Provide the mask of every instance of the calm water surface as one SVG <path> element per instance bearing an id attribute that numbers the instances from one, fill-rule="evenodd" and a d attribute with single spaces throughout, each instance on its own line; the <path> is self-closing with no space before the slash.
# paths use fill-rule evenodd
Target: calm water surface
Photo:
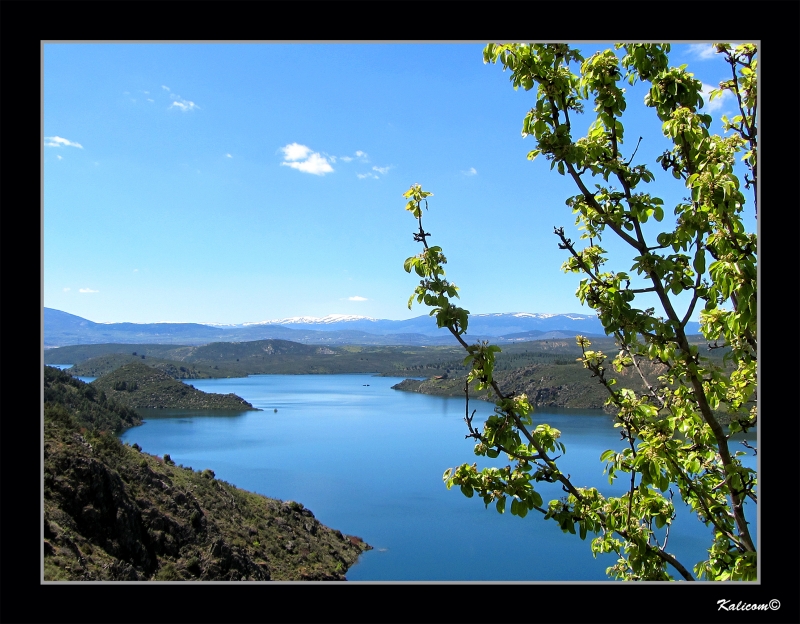
<path id="1" fill-rule="evenodd" d="M 507 462 L 475 457 L 465 431 L 463 399 L 434 397 L 390 389 L 399 379 L 361 375 L 265 375 L 236 379 L 188 380 L 195 387 L 206 392 L 235 393 L 264 411 L 238 413 L 141 410 L 146 424 L 126 431 L 120 438 L 156 455 L 170 454 L 174 462 L 197 469 L 212 468 L 219 479 L 270 497 L 301 501 L 323 524 L 360 537 L 373 546 L 347 574 L 348 580 L 453 580 L 578 581 L 607 580 L 605 569 L 616 561 L 614 555 L 591 556 L 589 541 L 560 531 L 555 521 L 545 521 L 534 510 L 524 519 L 487 509 L 479 498 L 466 499 L 457 488 L 447 491 L 440 476 L 446 468 L 465 462 L 502 465 Z M 537 417 L 561 430 L 567 453 L 558 464 L 577 486 L 595 485 L 606 495 L 623 493 L 625 484 L 611 486 L 601 474 L 600 453 L 609 448 L 620 448 L 619 434 L 610 417 L 599 411 L 537 412 Z M 669 549 L 689 567 L 705 557 L 709 531 L 694 521 L 678 502 L 679 514 L 670 535 Z M 541 483 L 544 503 L 563 494 L 558 486 Z M 475 421 L 492 413 L 490 403 L 472 401 L 469 408 L 478 410 Z"/>

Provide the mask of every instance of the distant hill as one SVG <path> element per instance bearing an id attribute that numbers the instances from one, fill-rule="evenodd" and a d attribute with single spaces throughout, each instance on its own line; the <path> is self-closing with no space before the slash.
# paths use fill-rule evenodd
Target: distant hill
<path id="1" fill-rule="evenodd" d="M 78 377 L 101 377 L 129 363 L 138 362 L 166 373 L 170 377 L 174 379 L 202 379 L 235 376 L 239 374 L 239 370 L 233 370 L 223 366 L 220 370 L 219 366 L 215 369 L 207 367 L 203 369 L 191 364 L 183 364 L 179 361 L 149 357 L 143 357 L 130 352 L 124 353 L 108 353 L 89 358 L 67 369 L 68 374 Z M 84 351 L 87 346 L 83 345 L 75 348 Z M 107 345 L 89 345 L 88 347 L 103 347 Z M 70 349 L 69 346 L 62 349 Z M 52 362 L 62 364 L 64 362 Z"/>
<path id="2" fill-rule="evenodd" d="M 306 344 L 342 345 L 347 344 L 372 345 L 452 345 L 454 340 L 446 329 L 438 328 L 434 319 L 427 315 L 399 321 L 351 316 L 333 315 L 321 318 L 301 317 L 235 325 L 209 325 L 194 323 L 97 323 L 55 309 L 44 308 L 44 348 L 84 344 L 167 344 L 200 345 L 215 342 L 246 342 L 269 339 L 277 339 Z M 504 313 L 471 315 L 467 337 L 472 341 L 490 339 L 500 344 L 522 340 L 573 337 L 578 334 L 589 336 L 604 336 L 605 332 L 597 317 L 591 314 L 559 314 Z M 697 333 L 699 328 L 697 323 L 689 323 L 689 333 Z"/>
<path id="3" fill-rule="evenodd" d="M 44 354 L 45 364 L 73 364 L 68 373 L 79 376 L 103 376 L 127 363 L 137 362 L 157 369 L 174 378 L 186 379 L 199 378 L 239 377 L 255 374 L 323 374 L 376 373 L 404 375 L 428 366 L 457 365 L 465 358 L 459 346 L 337 346 L 309 345 L 280 340 L 265 340 L 248 342 L 216 342 L 201 346 L 133 345 L 120 344 L 78 345 L 46 350 Z"/>
<path id="4" fill-rule="evenodd" d="M 174 379 L 166 373 L 135 360 L 117 368 L 111 372 L 93 381 L 90 385 L 109 399 L 119 404 L 132 408 L 212 409 L 229 410 L 252 410 L 256 409 L 248 402 L 232 393 L 224 395 L 203 392 Z"/>
<path id="5" fill-rule="evenodd" d="M 104 399 L 93 387 L 46 366 L 44 385 L 44 581 L 136 581 L 345 580 L 345 573 L 370 546 L 357 537 L 345 535 L 320 523 L 301 503 L 272 499 L 243 490 L 216 478 L 210 467 L 199 471 L 174 464 L 167 453 L 161 458 L 143 453 L 137 445 L 123 445 L 111 432 L 140 422 L 135 413 Z"/>
<path id="6" fill-rule="evenodd" d="M 206 325 L 191 323 L 160 323 L 150 324 L 116 323 L 107 324 L 97 323 L 57 310 L 44 307 L 44 346 L 48 347 L 64 345 L 120 342 L 133 343 L 155 342 L 160 344 L 211 341 L 219 333 L 214 328 Z"/>

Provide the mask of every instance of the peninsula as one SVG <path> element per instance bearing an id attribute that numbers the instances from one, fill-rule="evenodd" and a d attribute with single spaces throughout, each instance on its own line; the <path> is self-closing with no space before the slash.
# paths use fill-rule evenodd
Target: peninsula
<path id="1" fill-rule="evenodd" d="M 345 535 L 320 523 L 301 503 L 273 499 L 240 489 L 218 478 L 208 466 L 200 470 L 175 464 L 167 453 L 162 458 L 143 453 L 137 445 L 122 444 L 115 434 L 142 422 L 138 415 L 94 387 L 52 367 L 44 367 L 44 581 L 138 581 L 345 580 L 345 573 L 370 546 L 357 537 Z"/>

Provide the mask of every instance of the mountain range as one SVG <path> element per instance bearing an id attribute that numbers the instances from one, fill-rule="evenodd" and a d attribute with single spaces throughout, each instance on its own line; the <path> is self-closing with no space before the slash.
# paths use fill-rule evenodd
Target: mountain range
<path id="1" fill-rule="evenodd" d="M 404 320 L 376 319 L 362 316 L 332 315 L 320 318 L 304 316 L 232 325 L 187 323 L 98 323 L 59 310 L 44 307 L 44 348 L 82 344 L 120 343 L 127 344 L 171 344 L 196 345 L 214 342 L 238 342 L 271 339 L 282 339 L 306 344 L 425 345 L 452 344 L 453 338 L 447 330 L 437 327 L 435 319 L 426 315 Z M 547 339 L 572 338 L 576 335 L 605 336 L 604 329 L 595 315 L 579 314 L 522 313 L 470 314 L 467 336 L 471 341 L 487 339 L 500 343 Z M 699 333 L 698 323 L 689 323 L 689 333 Z"/>

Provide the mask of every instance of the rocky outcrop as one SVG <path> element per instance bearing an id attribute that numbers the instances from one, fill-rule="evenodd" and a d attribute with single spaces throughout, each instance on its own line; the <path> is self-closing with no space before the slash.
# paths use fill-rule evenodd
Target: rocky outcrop
<path id="1" fill-rule="evenodd" d="M 157 457 L 143 453 L 138 445 L 124 446 L 113 434 L 102 432 L 82 418 L 86 405 L 80 411 L 65 405 L 59 398 L 71 395 L 68 390 L 58 391 L 60 383 L 87 385 L 71 378 L 67 383 L 52 378 L 48 383 L 50 400 L 45 403 L 43 552 L 45 580 L 345 580 L 345 573 L 369 546 L 358 537 L 347 536 L 322 524 L 300 502 L 284 502 L 242 490 L 217 478 L 212 470 L 195 471 L 190 467 L 176 466 L 169 456 Z M 85 399 L 95 405 L 95 412 L 107 409 L 92 399 Z M 111 415 L 98 420 L 111 423 Z"/>

